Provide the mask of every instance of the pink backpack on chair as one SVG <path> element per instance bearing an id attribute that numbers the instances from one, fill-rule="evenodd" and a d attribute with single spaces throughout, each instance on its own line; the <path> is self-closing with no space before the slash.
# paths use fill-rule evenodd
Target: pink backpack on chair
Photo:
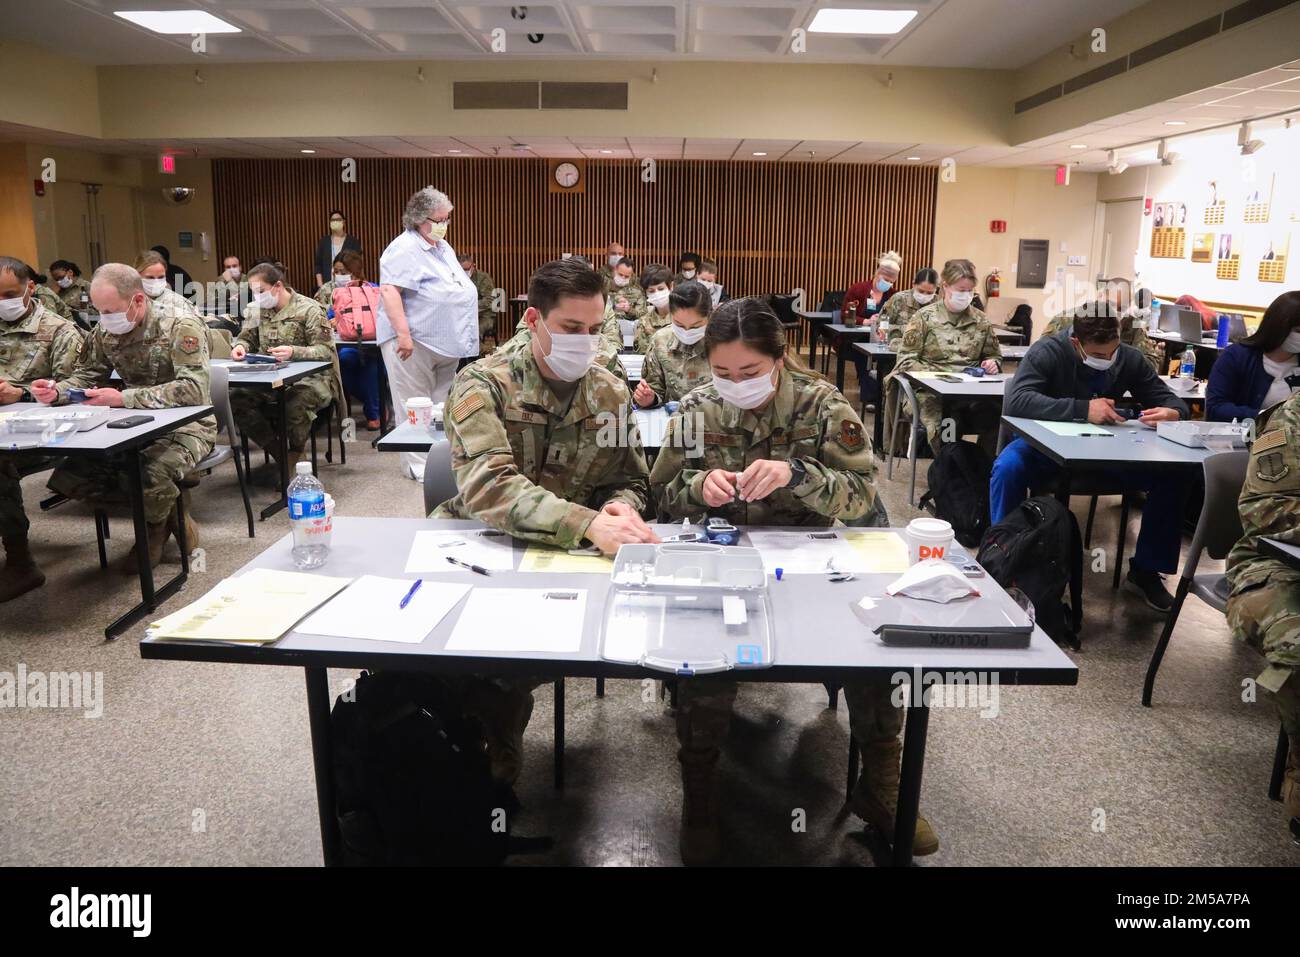
<path id="1" fill-rule="evenodd" d="M 379 302 L 379 290 L 375 284 L 362 283 L 334 288 L 332 295 L 332 312 L 339 338 L 344 341 L 374 341 L 376 337 L 376 314 Z"/>

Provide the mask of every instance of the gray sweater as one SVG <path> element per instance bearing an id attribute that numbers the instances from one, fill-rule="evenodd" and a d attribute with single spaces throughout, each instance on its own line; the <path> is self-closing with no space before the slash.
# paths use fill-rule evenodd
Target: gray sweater
<path id="1" fill-rule="evenodd" d="M 1054 421 L 1087 422 L 1089 401 L 1094 398 L 1110 398 L 1119 403 L 1128 392 L 1144 408 L 1166 407 L 1177 410 L 1183 419 L 1189 416 L 1188 408 L 1159 377 L 1141 352 L 1134 347 L 1120 343 L 1114 363 L 1104 374 L 1103 387 L 1094 390 L 1092 377 L 1099 374 L 1082 363 L 1070 339 L 1070 329 L 1055 335 L 1042 337 L 1031 346 L 1018 368 L 1004 395 L 1003 413 L 1008 416 Z"/>

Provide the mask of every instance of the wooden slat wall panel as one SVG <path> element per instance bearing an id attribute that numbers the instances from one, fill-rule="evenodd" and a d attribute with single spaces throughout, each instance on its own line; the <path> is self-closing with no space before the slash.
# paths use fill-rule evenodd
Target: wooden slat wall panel
<path id="1" fill-rule="evenodd" d="M 915 269 L 932 264 L 937 168 L 919 166 L 695 161 L 658 161 L 656 183 L 643 184 L 638 160 L 587 161 L 585 194 L 549 193 L 547 161 L 533 158 L 483 159 L 358 159 L 356 183 L 343 184 L 337 159 L 214 160 L 213 176 L 218 256 L 238 254 L 245 263 L 260 255 L 276 256 L 288 266 L 291 282 L 302 291 L 314 293 L 313 254 L 332 208 L 343 209 L 364 248 L 369 278 L 378 279 L 378 256 L 399 230 L 404 202 L 414 190 L 431 183 L 448 194 L 456 206 L 447 240 L 458 250 L 474 249 L 480 264 L 510 296 L 525 292 L 533 268 L 566 252 L 589 254 L 599 266 L 610 240 L 622 241 L 638 268 L 655 261 L 673 267 L 681 251 L 695 251 L 718 260 L 720 279 L 732 296 L 805 290 L 807 308 L 816 308 L 824 292 L 868 276 L 879 253 L 892 247 L 902 253 L 905 285 Z"/>

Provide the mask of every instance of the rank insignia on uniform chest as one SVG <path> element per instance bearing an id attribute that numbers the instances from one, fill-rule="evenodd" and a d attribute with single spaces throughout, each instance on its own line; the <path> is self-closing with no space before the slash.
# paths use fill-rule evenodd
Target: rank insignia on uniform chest
<path id="1" fill-rule="evenodd" d="M 841 423 L 837 440 L 847 451 L 856 451 L 862 448 L 865 441 L 861 425 L 854 421 L 845 419 Z"/>

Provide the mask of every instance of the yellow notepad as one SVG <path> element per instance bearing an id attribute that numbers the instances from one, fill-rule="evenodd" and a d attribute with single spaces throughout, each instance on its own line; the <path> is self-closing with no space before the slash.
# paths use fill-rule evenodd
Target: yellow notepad
<path id="1" fill-rule="evenodd" d="M 867 573 L 903 573 L 909 568 L 907 544 L 901 536 L 891 531 L 874 531 L 844 530 L 843 536 L 869 565 L 863 571 Z"/>
<path id="2" fill-rule="evenodd" d="M 602 556 L 572 555 L 564 550 L 535 545 L 529 545 L 520 561 L 519 572 L 542 572 L 576 574 L 596 574 L 609 575 L 613 568 L 613 561 Z"/>
<path id="3" fill-rule="evenodd" d="M 258 568 L 236 578 L 225 579 L 195 602 L 153 623 L 148 630 L 150 638 L 262 644 L 275 641 L 293 628 L 295 624 L 350 583 L 353 579 Z"/>

